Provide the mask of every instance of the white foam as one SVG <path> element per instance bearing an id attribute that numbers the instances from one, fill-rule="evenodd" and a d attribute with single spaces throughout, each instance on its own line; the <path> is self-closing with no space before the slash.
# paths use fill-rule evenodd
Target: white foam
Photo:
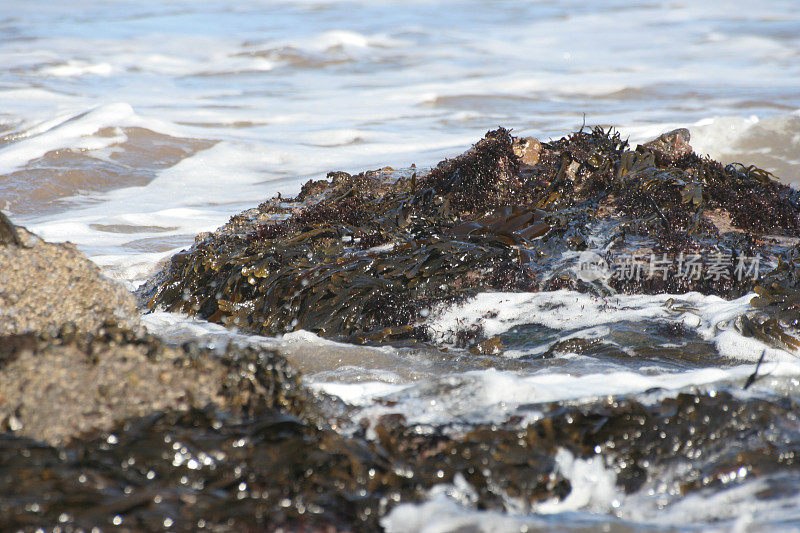
<path id="1" fill-rule="evenodd" d="M 369 39 L 364 35 L 351 31 L 343 31 L 339 30 L 326 32 L 322 34 L 313 41 L 313 47 L 322 50 L 327 50 L 334 47 L 341 46 L 360 48 L 366 48 L 370 43 Z"/>
<path id="2" fill-rule="evenodd" d="M 435 424 L 500 422 L 518 413 L 523 406 L 534 417 L 528 406 L 563 401 L 589 401 L 609 395 L 626 395 L 656 389 L 675 392 L 693 386 L 708 386 L 733 382 L 743 384 L 753 372 L 752 364 L 764 354 L 765 365 L 761 371 L 775 377 L 800 375 L 800 361 L 795 354 L 772 348 L 755 339 L 743 337 L 731 324 L 737 316 L 750 310 L 750 295 L 731 301 L 695 293 L 679 296 L 662 295 L 619 296 L 604 299 L 565 290 L 546 293 L 483 293 L 464 304 L 444 311 L 434 319 L 431 329 L 438 333 L 440 341 L 449 338 L 456 329 L 475 323 L 483 325 L 486 335 L 497 335 L 521 324 L 538 324 L 566 332 L 559 340 L 575 337 L 601 338 L 609 333 L 617 322 L 654 320 L 677 323 L 696 330 L 700 337 L 713 342 L 721 355 L 751 363 L 732 367 L 714 367 L 666 371 L 654 365 L 635 370 L 619 365 L 602 365 L 595 370 L 586 363 L 584 372 L 574 373 L 531 366 L 529 371 L 475 370 L 426 379 L 406 385 L 395 383 L 337 383 L 310 381 L 311 387 L 340 397 L 349 403 L 365 407 L 360 416 L 371 420 L 389 412 L 402 412 L 412 423 Z M 546 345 L 513 356 L 534 355 L 546 349 Z M 394 407 L 386 408 L 387 401 Z"/>
<path id="3" fill-rule="evenodd" d="M 790 526 L 800 520 L 800 496 L 790 490 L 765 498 L 758 496 L 765 491 L 774 492 L 773 485 L 795 486 L 798 482 L 797 475 L 791 472 L 779 473 L 749 480 L 747 468 L 734 468 L 726 476 L 728 486 L 712 490 L 707 489 L 696 491 L 684 497 L 667 497 L 663 494 L 650 494 L 646 491 L 640 491 L 629 496 L 617 512 L 622 518 L 642 523 L 657 523 L 667 526 L 678 526 L 688 524 L 715 524 L 717 528 L 707 529 L 715 531 L 796 531 L 796 526 Z"/>
<path id="4" fill-rule="evenodd" d="M 352 129 L 344 129 L 342 130 L 334 130 L 323 132 L 315 132 L 307 135 L 309 142 L 318 146 L 322 146 L 329 147 L 346 145 L 376 137 L 368 131 Z"/>
<path id="5" fill-rule="evenodd" d="M 665 501 L 662 496 L 650 496 L 641 491 L 624 497 L 613 483 L 614 475 L 612 471 L 596 467 L 593 458 L 587 461 L 573 459 L 570 453 L 560 449 L 557 454 L 558 468 L 568 463 L 572 491 L 564 500 L 549 507 L 551 503 L 537 504 L 532 513 L 477 510 L 474 504 L 474 490 L 458 475 L 452 484 L 435 485 L 421 504 L 406 503 L 396 506 L 381 520 L 381 525 L 390 533 L 414 532 L 441 533 L 467 530 L 487 532 L 619 530 L 657 529 L 688 526 L 708 532 L 797 531 L 796 524 L 800 517 L 800 497 L 788 490 L 765 499 L 758 495 L 766 491 L 774 492 L 773 483 L 793 486 L 798 482 L 796 474 L 790 473 L 773 475 L 766 479 L 746 480 L 721 489 L 696 491 L 686 496 Z"/>
<path id="6" fill-rule="evenodd" d="M 536 405 L 565 401 L 585 402 L 611 395 L 625 395 L 660 389 L 669 394 L 694 386 L 713 386 L 745 382 L 753 372 L 753 363 L 765 352 L 761 373 L 776 377 L 800 375 L 800 360 L 793 354 L 768 347 L 756 340 L 743 337 L 730 326 L 732 319 L 749 309 L 749 297 L 728 301 L 695 293 L 681 296 L 619 296 L 605 300 L 567 290 L 548 293 L 526 294 L 486 293 L 461 306 L 444 312 L 434 322 L 439 330 L 458 326 L 460 316 L 466 324 L 482 320 L 488 335 L 501 333 L 517 325 L 535 323 L 566 331 L 559 339 L 578 337 L 601 338 L 610 333 L 615 322 L 653 320 L 682 323 L 687 327 L 694 327 L 700 336 L 714 342 L 721 354 L 749 362 L 738 366 L 676 369 L 667 370 L 651 365 L 636 369 L 626 367 L 624 363 L 591 366 L 588 358 L 566 354 L 564 360 L 575 358 L 576 372 L 530 364 L 528 370 L 468 370 L 449 365 L 449 373 L 436 373 L 423 351 L 418 356 L 388 348 L 360 347 L 323 339 L 309 332 L 299 331 L 275 338 L 239 334 L 216 325 L 166 314 L 146 315 L 147 323 L 162 335 L 253 343 L 282 351 L 306 373 L 306 383 L 313 389 L 337 396 L 350 404 L 362 407 L 358 417 L 370 420 L 391 412 L 403 413 L 410 423 L 432 424 L 501 422 L 513 415 L 537 416 Z"/>
<path id="7" fill-rule="evenodd" d="M 570 512 L 566 510 L 568 497 L 564 502 L 565 508 L 552 516 L 547 513 L 531 514 L 521 510 L 526 505 L 504 495 L 505 512 L 481 510 L 476 509 L 477 494 L 460 473 L 455 475 L 453 483 L 436 485 L 430 489 L 424 503 L 406 503 L 395 506 L 380 522 L 387 533 L 444 533 L 464 531 L 514 533 L 529 531 L 570 531 L 603 530 L 618 520 L 612 517 L 595 514 Z M 607 482 L 599 479 L 613 480 L 613 473 L 595 469 L 591 460 L 566 459 L 572 455 L 563 450 L 558 453 L 560 464 L 570 462 L 569 471 L 575 481 L 593 483 L 587 489 L 595 494 L 594 498 L 603 498 L 603 493 L 616 494 L 616 488 L 607 486 Z M 573 485 L 573 492 L 581 494 L 577 498 L 584 499 L 584 488 Z M 570 508 L 577 500 L 573 499 Z M 543 507 L 548 504 L 539 504 Z"/>
<path id="8" fill-rule="evenodd" d="M 448 533 L 468 530 L 477 532 L 494 533 L 517 533 L 522 530 L 522 526 L 528 524 L 530 520 L 524 517 L 510 516 L 501 512 L 479 511 L 465 507 L 447 495 L 446 491 L 449 487 L 437 487 L 441 489 L 436 496 L 420 504 L 407 503 L 398 505 L 391 510 L 386 516 L 381 519 L 381 524 L 388 533 Z"/>
<path id="9" fill-rule="evenodd" d="M 186 245 L 191 244 L 196 234 L 214 229 L 228 221 L 231 211 L 239 211 L 250 206 L 245 198 L 266 198 L 279 191 L 279 185 L 261 183 L 270 179 L 257 171 L 269 162 L 281 159 L 281 151 L 266 151 L 243 158 L 241 150 L 225 145 L 216 145 L 159 173 L 156 179 L 143 186 L 126 187 L 94 195 L 100 202 L 62 214 L 52 220 L 29 224 L 30 228 L 47 240 L 60 241 L 67 236 L 104 266 L 125 273 L 126 263 L 141 265 L 129 271 L 133 274 L 153 269 L 162 254 L 118 253 L 128 242 L 144 238 L 161 238 L 173 236 L 187 236 Z M 106 225 L 125 224 L 134 226 L 174 228 L 167 231 L 151 232 L 145 229 L 135 234 L 109 232 L 93 229 L 92 224 Z M 135 284 L 138 280 L 130 279 L 130 283 Z"/>
<path id="10" fill-rule="evenodd" d="M 570 483 L 571 490 L 563 500 L 554 500 L 540 503 L 535 506 L 535 512 L 545 514 L 551 514 L 571 511 L 584 510 L 596 513 L 606 513 L 619 508 L 624 500 L 624 494 L 616 485 L 616 475 L 613 469 L 606 468 L 604 457 L 599 455 L 586 459 L 576 458 L 572 453 L 565 449 L 560 449 L 555 453 L 556 471 L 565 477 Z"/>
<path id="11" fill-rule="evenodd" d="M 123 103 L 116 103 L 99 106 L 87 112 L 71 116 L 61 116 L 28 129 L 19 140 L 12 145 L 0 149 L 0 173 L 8 173 L 49 152 L 61 148 L 68 148 L 74 150 L 96 150 L 124 141 L 124 136 L 101 137 L 94 135 L 101 129 L 114 126 L 139 124 L 130 105 Z"/>
<path id="12" fill-rule="evenodd" d="M 534 415 L 526 406 L 561 401 L 589 401 L 608 396 L 624 395 L 659 389 L 673 393 L 689 387 L 733 382 L 743 384 L 753 372 L 753 365 L 742 365 L 729 368 L 707 368 L 649 375 L 631 371 L 606 372 L 575 376 L 566 373 L 544 372 L 528 375 L 492 369 L 466 372 L 433 379 L 428 379 L 409 385 L 379 383 L 310 383 L 311 388 L 339 396 L 352 405 L 367 406 L 359 416 L 370 420 L 390 412 L 400 412 L 412 423 L 428 424 L 473 423 L 499 423 L 518 413 L 521 406 Z M 800 364 L 794 360 L 768 363 L 762 371 L 773 377 L 800 375 Z M 378 400 L 391 400 L 392 408 L 374 404 Z"/>
<path id="13" fill-rule="evenodd" d="M 717 296 L 706 296 L 699 293 L 690 293 L 682 295 L 620 295 L 601 297 L 564 290 L 551 292 L 529 293 L 481 293 L 462 305 L 450 307 L 440 312 L 428 326 L 433 336 L 440 342 L 452 342 L 457 331 L 473 324 L 481 326 L 487 336 L 498 335 L 522 324 L 538 324 L 557 330 L 578 330 L 628 321 L 656 320 L 677 323 L 694 328 L 703 339 L 714 341 L 723 356 L 754 362 L 760 358 L 762 350 L 766 350 L 768 359 L 793 358 L 792 354 L 768 346 L 754 339 L 745 338 L 733 330 L 732 321 L 738 316 L 753 309 L 749 306 L 753 293 L 729 302 Z"/>
<path id="14" fill-rule="evenodd" d="M 694 124 L 690 130 L 691 136 L 691 143 L 696 153 L 718 158 L 723 154 L 727 154 L 733 151 L 740 139 L 750 131 L 753 126 L 759 123 L 759 117 L 755 116 L 748 117 L 719 117 L 703 119 Z"/>

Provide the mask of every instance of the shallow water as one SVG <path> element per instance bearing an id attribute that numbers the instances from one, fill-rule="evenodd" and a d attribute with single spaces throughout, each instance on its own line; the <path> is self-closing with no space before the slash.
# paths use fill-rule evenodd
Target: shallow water
<path id="1" fill-rule="evenodd" d="M 587 124 L 614 125 L 637 143 L 678 126 L 689 127 L 696 152 L 767 168 L 789 183 L 800 182 L 800 13 L 792 1 L 679 3 L 603 1 L 591 2 L 231 2 L 83 2 L 43 6 L 10 0 L 0 19 L 0 208 L 51 241 L 71 240 L 112 276 L 134 287 L 153 272 L 158 262 L 192 243 L 196 233 L 214 229 L 234 214 L 277 193 L 293 195 L 305 181 L 335 170 L 431 165 L 458 154 L 498 124 L 545 140 Z M 440 342 L 449 341 L 458 321 L 482 321 L 487 333 L 500 335 L 506 349 L 500 356 L 472 356 L 460 349 L 372 348 L 335 344 L 298 331 L 277 340 L 235 335 L 217 326 L 162 313 L 146 317 L 151 328 L 177 340 L 202 337 L 210 342 L 254 342 L 282 349 L 305 374 L 308 384 L 359 406 L 355 419 L 401 411 L 417 423 L 498 422 L 515 415 L 537 419 L 545 402 L 582 402 L 612 394 L 638 394 L 658 386 L 670 393 L 693 386 L 740 388 L 765 347 L 736 333 L 729 321 L 748 307 L 748 298 L 730 302 L 694 294 L 679 297 L 688 311 L 675 311 L 668 295 L 598 299 L 566 292 L 535 295 L 486 294 L 458 309 L 431 313 L 430 328 Z M 660 522 L 684 528 L 697 523 L 750 526 L 768 518 L 742 504 L 758 489 L 759 480 L 661 505 L 630 496 L 612 505 L 606 485 L 596 485 L 593 498 L 549 510 L 566 513 L 560 523 L 578 529 L 601 522 L 613 529 Z M 793 354 L 767 349 L 768 378 L 758 382 L 751 394 L 796 396 L 800 364 Z M 432 527 L 441 516 L 480 528 L 499 519 L 434 496 L 419 510 Z M 770 521 L 782 527 L 800 512 L 798 502 L 782 493 L 766 502 Z M 550 527 L 538 517 L 509 514 L 501 519 L 510 526 Z M 402 530 L 401 509 L 390 524 Z M 800 482 L 791 478 L 784 485 L 796 490 Z"/>

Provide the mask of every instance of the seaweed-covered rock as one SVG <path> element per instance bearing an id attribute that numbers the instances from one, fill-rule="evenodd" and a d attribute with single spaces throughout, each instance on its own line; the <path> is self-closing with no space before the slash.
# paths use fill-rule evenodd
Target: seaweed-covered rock
<path id="1" fill-rule="evenodd" d="M 488 508 L 503 508 L 503 498 L 497 487 L 531 503 L 566 495 L 570 485 L 555 472 L 551 450 L 537 447 L 537 442 L 517 443 L 511 431 L 495 435 L 488 429 L 457 436 L 395 437 L 382 428 L 377 443 L 360 436 L 346 437 L 331 428 L 333 407 L 308 393 L 284 358 L 270 351 L 232 347 L 220 355 L 191 343 L 178 347 L 108 324 L 93 334 L 82 333 L 68 323 L 54 336 L 28 333 L 0 337 L 0 530 L 40 527 L 84 528 L 120 526 L 123 530 L 202 529 L 229 531 L 283 527 L 293 530 L 376 530 L 380 518 L 398 501 L 420 501 L 432 487 L 463 472 L 480 491 L 479 502 Z M 483 446 L 486 440 L 499 440 L 501 448 Z"/>
<path id="2" fill-rule="evenodd" d="M 96 266 L 71 245 L 46 243 L 0 213 L 0 355 L 0 429 L 53 444 L 61 444 L 91 431 L 103 431 L 127 419 L 167 410 L 179 412 L 211 406 L 248 415 L 270 407 L 312 421 L 322 420 L 314 409 L 305 409 L 310 397 L 285 359 L 271 352 L 231 347 L 223 356 L 191 343 L 181 347 L 171 346 L 143 331 L 133 296 L 121 286 L 105 278 Z"/>
<path id="3" fill-rule="evenodd" d="M 417 501 L 447 473 L 466 465 L 501 478 L 512 468 L 526 474 L 504 483 L 511 491 L 533 501 L 564 494 L 569 485 L 553 473 L 553 461 L 546 451 L 530 450 L 524 464 L 501 457 L 481 458 L 480 438 L 446 439 L 461 458 L 453 467 L 449 453 L 437 449 L 426 464 L 415 464 L 409 445 L 390 444 L 389 451 L 361 437 L 347 438 L 333 429 L 340 407 L 307 391 L 285 358 L 268 350 L 230 346 L 221 354 L 191 342 L 177 347 L 144 332 L 138 323 L 128 295 L 115 299 L 117 288 L 72 247 L 45 243 L 3 217 L 0 221 L 1 252 L 18 261 L 6 278 L 3 297 L 21 305 L 9 309 L 14 321 L 0 337 L 0 529 L 58 528 L 67 530 L 117 527 L 126 530 L 189 529 L 206 528 L 221 531 L 264 528 L 374 530 L 385 511 L 398 501 Z M 24 298 L 45 273 L 54 280 L 42 303 L 61 289 L 62 302 L 51 315 Z M 487 487 L 480 499 L 489 507 L 503 504 Z M 90 297 L 90 291 L 116 308 L 101 305 Z M 23 266 L 30 269 L 27 285 Z"/>
<path id="4" fill-rule="evenodd" d="M 274 409 L 263 409 L 257 416 L 240 418 L 207 407 L 201 410 L 156 412 L 56 449 L 25 438 L 0 435 L 0 525 L 5 529 L 58 525 L 84 528 L 117 526 L 130 531 L 173 529 L 182 530 L 208 529 L 214 531 L 271 530 L 281 526 L 293 531 L 375 531 L 379 520 L 396 502 L 421 500 L 432 486 L 445 482 L 461 471 L 482 491 L 478 502 L 488 508 L 502 509 L 504 490 L 530 503 L 567 494 L 570 485 L 553 471 L 554 462 L 548 451 L 536 449 L 536 442 L 517 443 L 516 432 L 488 433 L 482 430 L 458 438 L 418 436 L 405 445 L 391 444 L 389 450 L 359 438 L 349 438 Z"/>
<path id="5" fill-rule="evenodd" d="M 657 491 L 677 497 L 710 486 L 720 486 L 731 482 L 730 473 L 738 471 L 739 483 L 748 478 L 783 472 L 799 467 L 793 451 L 800 442 L 796 424 L 797 400 L 790 397 L 776 397 L 768 399 L 743 398 L 724 390 L 686 392 L 659 401 L 625 398 L 615 398 L 584 407 L 558 409 L 559 413 L 551 418 L 553 440 L 581 457 L 590 457 L 600 453 L 608 456 L 617 475 L 617 483 L 629 493 L 649 487 L 658 487 Z M 682 468 L 691 463 L 692 469 Z"/>
<path id="6" fill-rule="evenodd" d="M 464 299 L 482 290 L 529 291 L 565 288 L 602 293 L 682 293 L 693 291 L 733 298 L 750 292 L 777 257 L 800 238 L 800 204 L 796 193 L 763 170 L 739 165 L 723 165 L 692 153 L 687 130 L 675 130 L 633 150 L 615 133 L 598 129 L 577 132 L 550 143 L 515 138 L 502 128 L 490 133 L 460 157 L 444 161 L 429 171 L 385 169 L 358 174 L 330 173 L 328 181 L 309 181 L 295 199 L 274 198 L 238 215 L 213 234 L 200 235 L 192 249 L 179 253 L 140 293 L 142 305 L 187 313 L 262 334 L 274 334 L 300 328 L 356 342 L 381 342 L 400 338 L 426 340 L 427 329 L 419 326 L 432 309 Z M 587 251 L 595 260 L 613 267 L 604 278 L 581 276 L 576 264 Z M 760 262 L 760 270 L 752 266 L 754 257 Z"/>
<path id="7" fill-rule="evenodd" d="M 281 527 L 293 530 L 377 530 L 380 519 L 398 503 L 421 501 L 435 485 L 460 484 L 470 493 L 470 504 L 482 509 L 535 511 L 539 503 L 567 498 L 572 489 L 563 469 L 563 449 L 578 458 L 601 460 L 621 493 L 657 495 L 658 506 L 707 487 L 729 487 L 760 477 L 767 488 L 771 480 L 797 468 L 795 452 L 800 440 L 796 422 L 796 402 L 782 397 L 771 400 L 740 398 L 720 390 L 688 392 L 666 399 L 611 398 L 580 406 L 541 406 L 545 414 L 534 424 L 507 423 L 463 428 L 408 425 L 397 414 L 382 418 L 371 428 L 378 438 L 367 441 L 359 432 L 351 438 L 270 407 L 245 416 L 209 407 L 179 412 L 168 410 L 133 419 L 56 449 L 23 437 L 0 435 L 0 524 L 3 528 L 64 527 L 83 528 L 120 526 L 123 530 L 208 529 L 215 531 L 270 530 Z"/>
<path id="8" fill-rule="evenodd" d="M 65 322 L 71 322 L 84 331 L 93 331 L 109 320 L 132 328 L 137 327 L 139 322 L 134 299 L 124 287 L 102 275 L 99 269 L 70 243 L 57 244 L 45 242 L 22 227 L 16 226 L 4 215 L 0 214 L 0 311 L 0 334 L 50 331 L 55 333 Z"/>
<path id="9" fill-rule="evenodd" d="M 621 493 L 642 496 L 634 501 L 645 503 L 649 497 L 655 511 L 693 493 L 709 489 L 721 490 L 758 479 L 763 491 L 774 485 L 777 491 L 784 490 L 781 479 L 799 467 L 795 451 L 800 443 L 796 397 L 775 397 L 764 399 L 746 397 L 723 390 L 685 391 L 674 397 L 660 398 L 660 391 L 637 397 L 612 397 L 578 406 L 559 404 L 536 406 L 547 413 L 532 425 L 520 426 L 513 423 L 473 427 L 465 432 L 443 438 L 441 427 L 407 426 L 396 420 L 375 427 L 386 449 L 402 454 L 415 465 L 442 468 L 444 482 L 454 483 L 456 473 L 461 474 L 481 500 L 480 508 L 492 508 L 499 502 L 524 512 L 536 511 L 536 490 L 532 485 L 520 492 L 521 479 L 543 479 L 529 476 L 534 462 L 545 470 L 554 467 L 538 454 L 558 459 L 560 450 L 567 450 L 574 458 L 600 461 Z M 571 489 L 569 482 L 559 478 L 563 465 L 555 464 L 550 486 L 537 488 L 561 500 Z M 493 465 L 487 470 L 475 469 L 471 458 L 478 458 L 481 464 Z"/>

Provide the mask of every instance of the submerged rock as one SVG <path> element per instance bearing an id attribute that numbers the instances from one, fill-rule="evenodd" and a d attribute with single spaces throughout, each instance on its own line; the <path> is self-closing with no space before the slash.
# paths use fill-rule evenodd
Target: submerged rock
<path id="1" fill-rule="evenodd" d="M 760 284 L 782 254 L 800 239 L 800 204 L 797 193 L 760 168 L 721 164 L 692 153 L 687 130 L 675 130 L 633 150 L 615 133 L 598 129 L 577 132 L 551 143 L 515 138 L 502 128 L 490 133 L 460 157 L 444 161 L 429 171 L 380 169 L 352 176 L 342 172 L 330 173 L 328 181 L 307 182 L 296 199 L 274 198 L 236 216 L 216 232 L 199 236 L 192 249 L 179 253 L 140 293 L 141 305 L 198 315 L 209 320 L 263 334 L 274 334 L 303 328 L 330 337 L 372 343 L 403 339 L 428 340 L 423 319 L 434 310 L 482 291 L 532 291 L 564 288 L 599 293 L 683 293 L 694 291 L 730 298 L 744 295 Z M 581 268 L 590 263 L 604 268 L 587 272 Z M 772 341 L 786 344 L 771 334 Z"/>

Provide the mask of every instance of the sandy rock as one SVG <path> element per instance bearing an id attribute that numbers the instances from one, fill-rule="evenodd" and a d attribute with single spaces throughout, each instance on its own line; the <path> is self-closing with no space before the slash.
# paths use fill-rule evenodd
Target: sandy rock
<path id="1" fill-rule="evenodd" d="M 58 445 L 90 432 L 107 430 L 125 420 L 168 410 L 180 412 L 211 407 L 235 413 L 246 413 L 266 407 L 278 407 L 294 415 L 303 416 L 306 392 L 284 358 L 269 352 L 231 347 L 224 355 L 195 345 L 171 346 L 143 331 L 132 295 L 121 286 L 105 278 L 97 268 L 71 244 L 49 244 L 2 216 L 0 220 L 0 339 L 0 430 Z"/>
<path id="2" fill-rule="evenodd" d="M 0 219 L 0 315 L 0 334 L 20 333 L 34 331 L 57 330 L 64 322 L 72 322 L 81 330 L 94 331 L 108 318 L 134 328 L 138 325 L 138 317 L 132 296 L 120 285 L 104 277 L 98 268 L 70 243 L 56 244 L 45 242 L 20 226 L 15 226 L 3 215 Z"/>
<path id="3" fill-rule="evenodd" d="M 94 334 L 82 334 L 67 323 L 55 337 L 30 333 L 0 337 L 0 430 L 56 445 L 63 444 L 90 432 L 106 431 L 126 420 L 168 410 L 182 412 L 210 407 L 231 412 L 247 413 L 264 408 L 278 407 L 293 415 L 304 416 L 306 392 L 300 385 L 298 377 L 283 358 L 273 353 L 232 347 L 223 355 L 190 343 L 183 346 L 169 346 L 154 337 L 107 325 Z"/>
<path id="4" fill-rule="evenodd" d="M 58 444 L 89 431 L 107 429 L 122 420 L 169 408 L 185 409 L 203 406 L 209 402 L 221 403 L 217 385 L 225 374 L 221 363 L 206 359 L 191 362 L 180 348 L 165 348 L 156 361 L 148 357 L 148 346 L 141 344 L 119 344 L 106 340 L 99 340 L 83 346 L 75 342 L 47 341 L 24 335 L 26 345 L 12 352 L 14 360 L 5 364 L 0 373 L 0 417 L 5 430 L 53 444 Z"/>

